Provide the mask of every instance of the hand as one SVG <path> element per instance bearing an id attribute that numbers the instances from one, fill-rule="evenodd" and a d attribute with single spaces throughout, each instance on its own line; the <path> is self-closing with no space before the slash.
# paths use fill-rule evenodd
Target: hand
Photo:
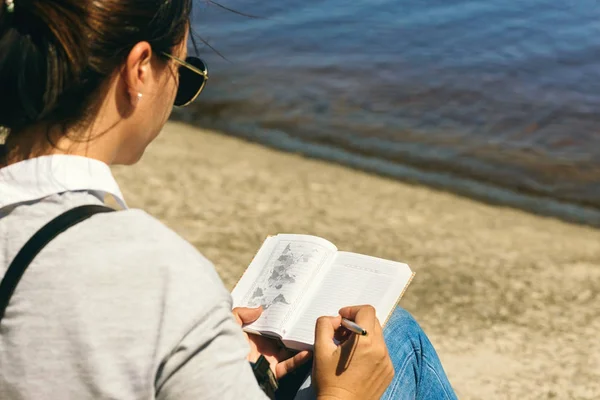
<path id="1" fill-rule="evenodd" d="M 316 387 L 316 391 L 318 399 L 379 399 L 391 382 L 394 375 L 394 369 L 386 347 L 381 326 L 376 317 L 375 309 L 370 306 L 343 307 L 340 311 L 340 316 L 334 317 L 320 317 L 317 322 L 315 336 L 315 354 L 313 366 L 313 381 Z M 353 334 L 347 334 L 345 328 L 340 327 L 342 317 L 352 320 L 368 331 L 368 335 L 364 336 Z M 347 339 L 339 345 L 334 343 L 334 337 L 338 339 L 343 336 Z"/>
<path id="2" fill-rule="evenodd" d="M 250 346 L 250 352 L 247 358 L 248 361 L 255 362 L 262 354 L 269 362 L 272 370 L 278 379 L 293 371 L 311 359 L 312 353 L 305 351 L 297 353 L 296 354 L 280 346 L 276 340 L 263 336 L 248 334 L 244 332 Z M 240 326 L 254 322 L 259 318 L 263 311 L 262 307 L 257 308 L 234 308 L 233 314 Z"/>

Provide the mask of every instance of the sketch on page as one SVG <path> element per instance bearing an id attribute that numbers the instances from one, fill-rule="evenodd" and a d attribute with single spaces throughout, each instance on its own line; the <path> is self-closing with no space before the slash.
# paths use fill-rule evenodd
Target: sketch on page
<path id="1" fill-rule="evenodd" d="M 294 302 L 314 273 L 314 265 L 320 265 L 328 255 L 327 249 L 313 243 L 298 241 L 282 241 L 275 249 L 268 263 L 250 291 L 250 297 L 248 301 L 248 307 L 255 307 L 262 306 L 265 311 L 259 321 L 266 324 L 272 319 L 280 320 Z"/>

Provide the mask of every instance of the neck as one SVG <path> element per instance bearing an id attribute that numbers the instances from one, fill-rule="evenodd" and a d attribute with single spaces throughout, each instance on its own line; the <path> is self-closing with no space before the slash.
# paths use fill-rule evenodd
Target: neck
<path id="1" fill-rule="evenodd" d="M 114 162 L 117 147 L 112 135 L 101 133 L 94 133 L 94 129 L 73 129 L 65 131 L 59 128 L 45 125 L 37 125 L 8 135 L 5 142 L 4 151 L 0 151 L 0 167 L 2 167 L 32 158 L 48 155 L 61 154 L 76 155 L 96 159 L 110 165 Z"/>

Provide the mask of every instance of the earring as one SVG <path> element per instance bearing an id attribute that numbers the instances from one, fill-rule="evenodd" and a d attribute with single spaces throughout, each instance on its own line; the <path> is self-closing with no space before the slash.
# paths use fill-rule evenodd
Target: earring
<path id="1" fill-rule="evenodd" d="M 138 92 L 137 97 L 136 105 L 139 104 L 139 103 L 141 100 L 143 96 L 141 92 Z"/>

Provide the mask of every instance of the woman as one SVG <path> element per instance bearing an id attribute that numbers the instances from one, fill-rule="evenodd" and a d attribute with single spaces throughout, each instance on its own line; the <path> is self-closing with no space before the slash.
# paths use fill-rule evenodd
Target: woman
<path id="1" fill-rule="evenodd" d="M 81 205 L 102 204 L 105 195 L 113 195 L 125 210 L 117 212 L 97 214 L 59 234 L 35 256 L 11 296 L 0 324 L 0 399 L 82 399 L 91 398 L 150 399 L 244 399 L 265 398 L 247 361 L 256 361 L 263 352 L 284 387 L 285 377 L 312 358 L 313 376 L 303 386 L 302 394 L 332 399 L 385 398 L 455 398 L 433 348 L 414 320 L 405 311 L 397 310 L 383 333 L 371 306 L 348 307 L 339 313 L 368 327 L 371 333 L 365 338 L 352 336 L 339 346 L 332 339 L 340 333 L 340 316 L 321 318 L 317 323 L 315 352 L 291 355 L 264 338 L 245 336 L 238 325 L 256 320 L 262 310 L 242 309 L 231 310 L 231 299 L 210 262 L 180 237 L 144 212 L 128 208 L 108 166 L 136 163 L 168 119 L 173 105 L 186 106 L 199 94 L 207 79 L 206 67 L 199 59 L 185 57 L 192 0 L 0 0 L 0 125 L 9 130 L 0 158 L 0 277 L 4 274 L 22 247 L 48 221 Z"/>

